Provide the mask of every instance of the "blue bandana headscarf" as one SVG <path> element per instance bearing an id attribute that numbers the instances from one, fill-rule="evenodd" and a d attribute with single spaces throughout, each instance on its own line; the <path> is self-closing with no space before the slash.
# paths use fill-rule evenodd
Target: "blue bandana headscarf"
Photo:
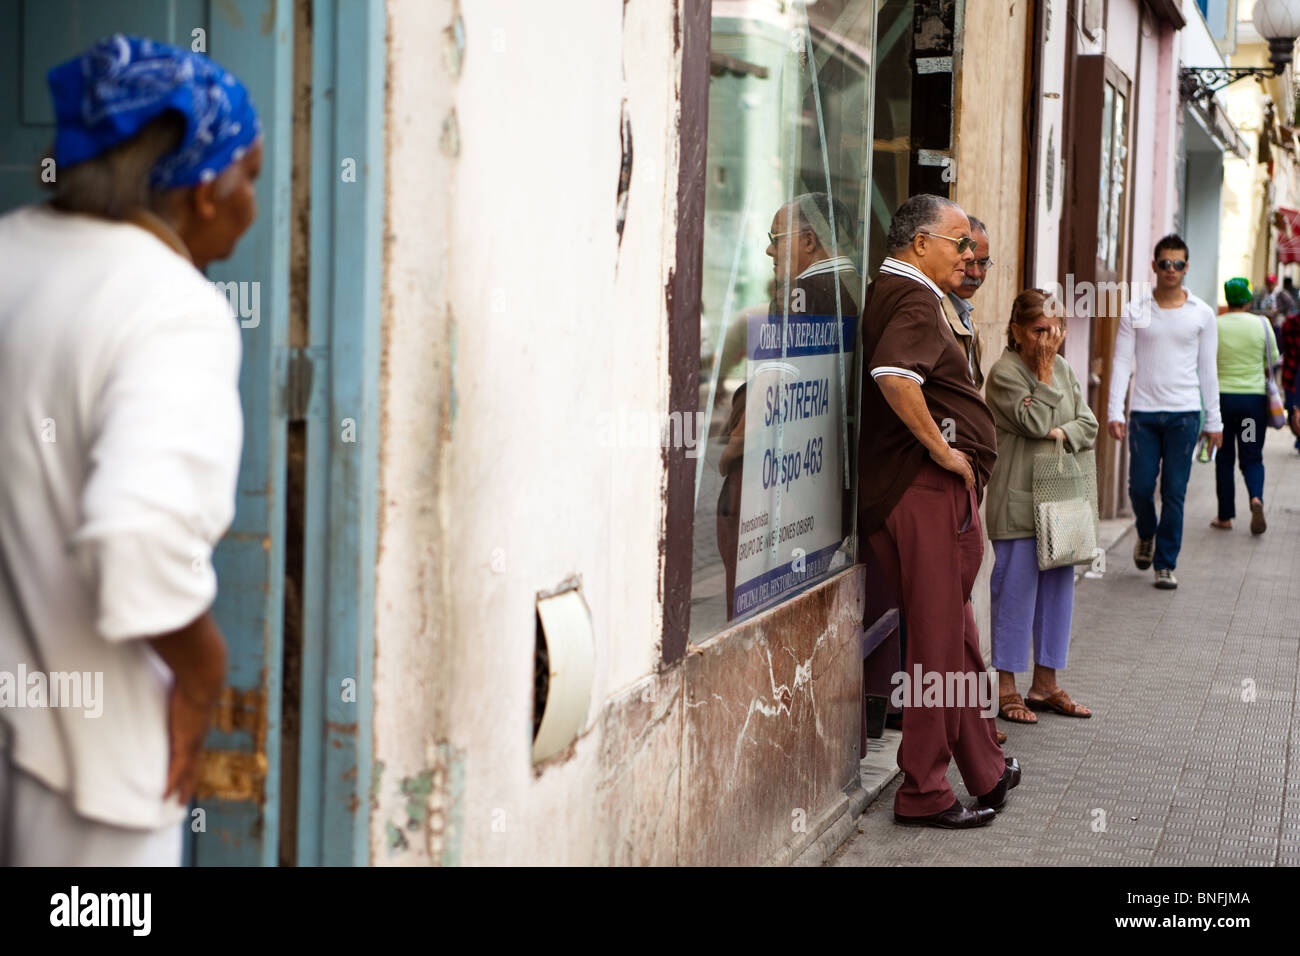
<path id="1" fill-rule="evenodd" d="M 246 89 L 234 76 L 206 56 L 147 39 L 117 34 L 99 41 L 81 55 L 49 70 L 48 80 L 54 102 L 57 125 L 55 163 L 69 166 L 95 157 L 136 135 L 150 122 L 170 109 L 183 115 L 187 127 L 179 148 L 159 161 L 151 174 L 151 185 L 158 189 L 189 186 L 212 180 L 231 163 L 240 160 L 260 134 L 260 123 Z"/>

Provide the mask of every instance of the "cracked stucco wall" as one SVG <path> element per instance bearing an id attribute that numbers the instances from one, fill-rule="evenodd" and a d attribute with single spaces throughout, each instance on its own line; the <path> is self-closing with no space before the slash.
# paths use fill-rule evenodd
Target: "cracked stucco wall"
<path id="1" fill-rule="evenodd" d="M 677 100 L 681 61 L 677 4 L 656 0 L 572 0 L 563 4 L 389 0 L 388 207 L 382 376 L 381 521 L 377 574 L 372 861 L 387 865 L 430 864 L 760 862 L 801 833 L 789 821 L 829 806 L 855 773 L 861 661 L 856 658 L 861 568 L 661 669 L 660 531 L 663 521 L 664 465 L 659 446 L 607 448 L 596 442 L 599 415 L 666 412 L 668 386 L 665 288 L 676 252 Z M 579 577 L 595 635 L 594 687 L 585 729 L 570 749 L 535 769 L 530 750 L 536 593 Z M 636 147 L 630 169 L 623 160 L 627 129 Z"/>

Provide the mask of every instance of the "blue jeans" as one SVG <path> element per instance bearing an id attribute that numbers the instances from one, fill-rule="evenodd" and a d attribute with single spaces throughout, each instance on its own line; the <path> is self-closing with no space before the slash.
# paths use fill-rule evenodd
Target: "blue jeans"
<path id="1" fill-rule="evenodd" d="M 1157 539 L 1153 565 L 1156 570 L 1175 568 L 1181 543 L 1185 494 L 1200 426 L 1200 412 L 1134 412 L 1130 416 L 1129 436 L 1130 456 L 1129 494 L 1135 517 L 1137 534 L 1142 540 Z M 1157 475 L 1160 479 L 1161 511 L 1157 517 L 1154 499 Z"/>
<path id="2" fill-rule="evenodd" d="M 1224 426 L 1223 443 L 1216 457 L 1216 486 L 1218 501 L 1218 520 L 1229 520 L 1235 517 L 1235 477 L 1233 473 L 1234 458 L 1239 457 L 1240 467 L 1248 492 L 1248 498 L 1262 498 L 1265 473 L 1262 457 L 1263 446 L 1269 426 L 1267 395 L 1221 393 L 1220 402 Z"/>

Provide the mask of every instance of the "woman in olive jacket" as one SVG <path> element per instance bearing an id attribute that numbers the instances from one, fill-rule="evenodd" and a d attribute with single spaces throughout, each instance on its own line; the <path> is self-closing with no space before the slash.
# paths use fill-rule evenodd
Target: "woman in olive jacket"
<path id="1" fill-rule="evenodd" d="M 1050 710 L 1072 717 L 1090 717 L 1090 710 L 1075 703 L 1057 683 L 1056 671 L 1066 666 L 1074 593 L 1073 566 L 1038 571 L 1032 490 L 1033 457 L 1056 450 L 1056 438 L 1063 438 L 1065 449 L 1072 453 L 1092 448 L 1099 427 L 1069 364 L 1057 352 L 1065 337 L 1064 327 L 1043 291 L 1025 290 L 1016 297 L 1008 327 L 1008 346 L 990 371 L 984 392 L 996 426 L 997 460 L 987 488 L 987 527 L 996 558 L 991 577 L 991 637 L 993 666 L 999 671 L 999 717 L 1015 723 L 1037 723 L 1033 710 Z M 1016 690 L 1015 675 L 1028 669 L 1031 637 L 1035 663 L 1032 683 L 1024 700 Z"/>

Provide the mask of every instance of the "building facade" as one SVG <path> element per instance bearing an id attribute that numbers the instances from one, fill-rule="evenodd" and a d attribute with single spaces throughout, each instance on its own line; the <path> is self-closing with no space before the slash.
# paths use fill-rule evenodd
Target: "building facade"
<path id="1" fill-rule="evenodd" d="M 559 5 L 490 0 L 411 0 L 118 4 L 0 2 L 4 207 L 39 198 L 34 178 L 51 131 L 40 72 L 110 31 L 141 32 L 208 52 L 247 81 L 267 131 L 260 218 L 232 260 L 214 269 L 242 321 L 246 439 L 236 523 L 218 555 L 218 618 L 232 648 L 230 683 L 207 751 L 189 859 L 200 864 L 755 864 L 817 861 L 846 836 L 863 801 L 864 692 L 888 693 L 898 665 L 898 616 L 854 533 L 858 380 L 857 317 L 893 208 L 917 191 L 948 194 L 990 227 L 994 268 L 975 302 L 986 366 L 999 357 L 1012 298 L 1025 286 L 1129 285 L 1148 276 L 1151 242 L 1175 228 L 1188 229 L 1196 268 L 1217 282 L 1229 232 L 1248 219 L 1265 260 L 1277 246 L 1277 219 L 1250 204 L 1300 208 L 1291 189 L 1227 165 L 1235 206 L 1222 216 L 1216 172 L 1247 148 L 1294 174 L 1294 115 L 1281 109 L 1246 147 L 1224 101 L 1186 103 L 1178 67 L 1223 62 L 1204 13 L 1187 0 L 1045 0 L 1008 6 L 973 0 L 577 0 Z M 1099 416 L 1122 294 L 1075 310 L 1064 350 Z M 1123 448 L 1099 438 L 1105 514 L 1125 510 Z M 772 253 L 799 215 L 818 248 L 796 275 Z M 989 558 L 973 595 L 986 643 Z"/>

